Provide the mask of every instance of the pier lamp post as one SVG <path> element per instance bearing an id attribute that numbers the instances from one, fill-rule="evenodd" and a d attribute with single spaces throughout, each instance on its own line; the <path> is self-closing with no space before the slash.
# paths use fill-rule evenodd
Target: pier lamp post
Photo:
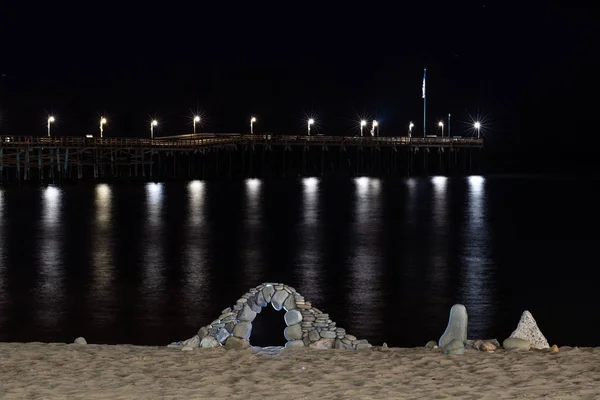
<path id="1" fill-rule="evenodd" d="M 201 121 L 199 116 L 194 116 L 193 121 L 193 132 L 195 135 L 196 131 L 196 124 Z"/>
<path id="2" fill-rule="evenodd" d="M 414 126 L 414 123 L 411 121 L 409 124 L 409 139 L 412 135 L 412 130 Z"/>
<path id="3" fill-rule="evenodd" d="M 308 126 L 308 136 L 310 136 L 311 126 L 312 125 L 315 123 L 314 119 L 310 118 L 308 121 L 307 128 Z"/>
<path id="4" fill-rule="evenodd" d="M 253 125 L 256 121 L 256 118 L 255 117 L 251 117 L 250 122 L 250 133 L 253 134 Z"/>
<path id="5" fill-rule="evenodd" d="M 365 120 L 361 120 L 360 125 L 360 136 L 363 137 L 363 130 L 366 125 L 367 125 L 367 121 Z"/>
<path id="6" fill-rule="evenodd" d="M 474 128 L 476 129 L 477 133 L 477 138 L 481 137 L 480 136 L 480 132 L 481 124 L 479 121 L 476 121 L 474 124 Z"/>
<path id="7" fill-rule="evenodd" d="M 50 136 L 50 129 L 51 123 L 55 122 L 55 120 L 54 116 L 49 116 L 47 123 L 47 134 L 49 138 Z"/>
<path id="8" fill-rule="evenodd" d="M 154 127 L 158 125 L 158 124 L 157 120 L 152 120 L 151 125 L 150 123 L 151 131 L 151 139 L 153 139 L 154 135 L 153 133 L 154 129 Z"/>
<path id="9" fill-rule="evenodd" d="M 379 126 L 378 121 L 374 120 L 373 119 L 372 126 L 372 136 L 379 136 Z M 375 134 L 376 133 L 378 134 Z"/>
<path id="10" fill-rule="evenodd" d="M 106 118 L 102 117 L 101 116 L 100 123 L 100 127 L 99 125 L 100 131 L 100 137 L 103 138 L 103 124 L 104 126 L 107 122 Z"/>
<path id="11" fill-rule="evenodd" d="M 438 124 L 438 125 L 441 129 L 441 135 L 443 138 L 444 134 L 444 124 L 441 120 Z"/>

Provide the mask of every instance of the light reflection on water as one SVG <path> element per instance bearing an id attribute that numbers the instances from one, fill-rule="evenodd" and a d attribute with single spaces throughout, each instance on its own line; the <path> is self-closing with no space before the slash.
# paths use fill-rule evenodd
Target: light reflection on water
<path id="1" fill-rule="evenodd" d="M 112 208 L 112 189 L 110 185 L 104 184 L 98 184 L 95 188 L 95 215 L 93 229 L 94 240 L 92 244 L 93 281 L 92 285 L 92 289 L 89 294 L 92 299 L 103 306 L 93 310 L 95 315 L 94 321 L 100 321 L 103 323 L 112 321 L 115 316 L 113 311 L 114 295 L 114 261 L 113 248 L 114 228 L 112 218 L 113 211 Z"/>
<path id="2" fill-rule="evenodd" d="M 142 239 L 143 262 L 142 269 L 142 292 L 144 296 L 143 300 L 146 306 L 145 313 L 152 314 L 159 306 L 159 305 L 167 300 L 164 293 L 165 285 L 165 280 L 164 271 L 167 267 L 165 264 L 163 251 L 167 233 L 163 230 L 165 221 L 163 217 L 164 199 L 164 183 L 148 183 L 146 186 L 146 219 Z"/>
<path id="3" fill-rule="evenodd" d="M 206 273 L 208 240 L 210 234 L 205 214 L 206 190 L 204 181 L 192 181 L 187 185 L 188 209 L 188 222 L 186 226 L 185 245 L 185 251 L 183 259 L 183 295 L 187 312 L 185 314 L 186 324 L 191 325 L 198 322 L 197 313 L 209 297 L 210 286 L 208 277 Z"/>
<path id="4" fill-rule="evenodd" d="M 466 272 L 460 288 L 463 304 L 467 307 L 470 322 L 469 329 L 475 331 L 485 331 L 489 327 L 493 313 L 492 306 L 492 301 L 489 288 L 493 286 L 491 270 L 493 266 L 489 253 L 490 249 L 490 234 L 487 226 L 485 213 L 486 205 L 485 178 L 478 176 L 470 176 L 468 180 L 468 202 L 465 208 L 466 212 L 466 222 L 462 233 L 463 241 L 463 251 L 461 256 Z"/>
<path id="5" fill-rule="evenodd" d="M 42 204 L 41 228 L 38 234 L 40 267 L 39 277 L 37 281 L 38 287 L 36 291 L 38 295 L 38 311 L 41 323 L 49 329 L 57 329 L 60 325 L 60 318 L 64 294 L 64 266 L 62 257 L 64 240 L 63 239 L 62 200 L 62 190 L 59 186 L 50 185 L 41 190 Z"/>
<path id="6" fill-rule="evenodd" d="M 356 195 L 354 217 L 353 235 L 350 266 L 350 289 L 347 294 L 348 298 L 349 311 L 352 319 L 361 324 L 368 324 L 375 330 L 385 322 L 381 320 L 375 320 L 371 317 L 376 314 L 377 308 L 384 305 L 380 299 L 382 282 L 381 275 L 382 253 L 373 250 L 380 235 L 381 224 L 376 222 L 381 220 L 382 211 L 381 192 L 381 181 L 376 178 L 361 177 L 354 180 Z"/>
<path id="7" fill-rule="evenodd" d="M 448 177 L 436 176 L 431 179 L 433 186 L 433 206 L 431 211 L 433 226 L 431 238 L 431 254 L 429 266 L 431 272 L 430 275 L 434 290 L 439 291 L 443 290 L 446 285 L 447 275 L 449 238 L 448 215 L 447 193 Z"/>
<path id="8" fill-rule="evenodd" d="M 302 288 L 302 293 L 308 301 L 318 302 L 322 300 L 322 288 L 314 282 L 319 282 L 322 277 L 321 273 L 322 261 L 321 224 L 319 209 L 320 181 L 316 178 L 310 177 L 302 179 L 302 190 L 301 223 L 299 229 L 299 250 L 295 262 L 300 281 L 298 286 Z"/>
<path id="9" fill-rule="evenodd" d="M 261 241 L 262 243 L 263 221 L 264 217 L 262 203 L 262 195 L 263 189 L 261 180 L 257 179 L 247 179 L 245 182 L 245 205 L 244 214 L 245 250 L 242 254 L 243 260 L 246 267 L 243 272 L 246 282 L 255 282 L 256 276 L 260 275 L 263 268 L 263 259 Z"/>

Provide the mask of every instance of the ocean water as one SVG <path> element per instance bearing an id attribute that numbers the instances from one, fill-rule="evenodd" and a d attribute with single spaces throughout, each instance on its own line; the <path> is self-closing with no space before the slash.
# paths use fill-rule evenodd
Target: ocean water
<path id="1" fill-rule="evenodd" d="M 52 185 L 0 188 L 0 341 L 70 342 L 82 335 L 91 343 L 161 345 L 191 337 L 250 288 L 268 280 L 290 284 L 352 335 L 392 346 L 418 346 L 439 338 L 446 326 L 450 307 L 457 302 L 466 305 L 469 315 L 469 338 L 505 338 L 513 331 L 524 309 L 530 310 L 551 344 L 587 346 L 599 345 L 596 327 L 600 325 L 597 252 L 600 247 L 600 192 L 596 190 L 598 180 L 557 177 L 474 176 L 401 179 L 318 179 L 246 180 L 223 182 Z M 255 320 L 251 343 L 262 346 L 283 344 L 283 313 L 266 308 Z"/>

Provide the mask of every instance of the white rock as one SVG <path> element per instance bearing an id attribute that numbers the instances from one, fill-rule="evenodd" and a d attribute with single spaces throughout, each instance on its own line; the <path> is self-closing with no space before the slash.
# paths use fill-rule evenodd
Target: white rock
<path id="1" fill-rule="evenodd" d="M 517 327 L 510 336 L 510 338 L 516 338 L 526 340 L 531 346 L 531 348 L 538 349 L 546 349 L 550 348 L 548 341 L 546 339 L 538 327 L 536 322 L 531 313 L 526 310 L 523 313 Z"/>
<path id="2" fill-rule="evenodd" d="M 456 304 L 451 308 L 448 325 L 445 331 L 439 340 L 439 347 L 442 348 L 453 340 L 456 339 L 464 343 L 467 339 L 467 333 L 468 315 L 465 306 L 461 304 Z"/>
<path id="3" fill-rule="evenodd" d="M 77 337 L 79 338 L 76 338 L 74 342 L 75 344 L 86 345 L 87 343 L 86 339 L 82 337 Z"/>
<path id="4" fill-rule="evenodd" d="M 180 349 L 183 351 L 193 351 L 194 349 L 193 347 L 189 346 L 184 346 Z"/>

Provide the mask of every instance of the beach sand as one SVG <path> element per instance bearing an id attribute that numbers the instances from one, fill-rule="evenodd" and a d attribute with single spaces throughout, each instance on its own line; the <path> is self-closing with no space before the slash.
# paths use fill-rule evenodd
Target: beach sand
<path id="1" fill-rule="evenodd" d="M 464 355 L 444 356 L 440 350 L 391 348 L 387 351 L 365 350 L 358 351 L 305 349 L 274 351 L 203 349 L 188 351 L 158 347 L 25 343 L 0 343 L 0 398 L 13 399 L 159 399 L 383 399 L 412 398 L 432 399 L 457 398 L 473 399 L 536 398 L 566 399 L 600 398 L 600 348 L 561 349 L 557 354 L 535 351 L 511 353 L 500 350 L 490 354 L 469 349 Z"/>

